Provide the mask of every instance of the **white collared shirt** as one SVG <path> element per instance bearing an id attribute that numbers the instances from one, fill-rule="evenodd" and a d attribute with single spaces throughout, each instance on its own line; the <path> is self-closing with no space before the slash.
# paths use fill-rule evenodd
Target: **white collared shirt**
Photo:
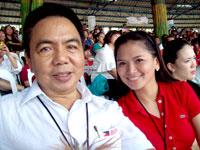
<path id="1" fill-rule="evenodd" d="M 91 78 L 92 82 L 94 78 L 100 73 L 107 79 L 114 79 L 114 77 L 109 73 L 108 72 L 108 71 L 112 71 L 111 70 L 116 68 L 116 65 L 114 57 L 114 52 L 107 43 L 106 45 L 105 43 L 105 45 L 96 55 L 93 62 L 93 70 L 96 70 L 92 72 Z"/>
<path id="2" fill-rule="evenodd" d="M 77 88 L 82 95 L 82 99 L 78 99 L 73 105 L 69 111 L 61 105 L 54 102 L 43 93 L 39 87 L 36 80 L 35 80 L 32 86 L 24 90 L 13 95 L 12 94 L 4 96 L 0 98 L 0 150 L 49 150 L 58 149 L 56 150 L 64 149 L 62 141 L 64 140 L 57 127 L 48 113 L 36 96 L 39 96 L 43 102 L 48 108 L 58 123 L 71 145 L 75 145 L 71 137 L 74 137 L 79 144 L 86 142 L 86 108 L 85 104 L 88 103 L 89 143 L 90 147 L 93 143 L 92 150 L 96 148 L 110 139 L 113 139 L 110 142 L 117 140 L 113 146 L 118 146 L 121 148 L 116 148 L 112 147 L 107 149 L 140 150 L 154 148 L 151 144 L 140 130 L 133 125 L 128 118 L 124 116 L 121 109 L 116 102 L 106 100 L 102 98 L 91 95 L 90 91 L 85 86 L 78 82 Z M 98 133 L 94 130 L 94 126 L 98 127 Z M 102 133 L 106 131 L 110 134 Z"/>

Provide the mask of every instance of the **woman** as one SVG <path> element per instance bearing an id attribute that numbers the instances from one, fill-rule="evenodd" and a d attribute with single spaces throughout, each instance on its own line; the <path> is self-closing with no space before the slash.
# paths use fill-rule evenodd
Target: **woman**
<path id="1" fill-rule="evenodd" d="M 196 93 L 200 99 L 200 87 L 196 84 L 190 81 L 191 80 L 195 78 L 196 74 L 196 66 L 197 68 L 196 61 L 196 57 L 195 53 L 193 49 L 187 41 L 181 39 L 177 39 L 173 41 L 170 41 L 166 46 L 163 53 L 163 58 L 166 66 L 173 77 L 174 78 L 180 81 L 187 81 Z"/>
<path id="2" fill-rule="evenodd" d="M 95 42 L 93 46 L 92 47 L 92 56 L 95 56 L 103 46 L 104 41 L 104 37 L 105 37 L 104 33 L 99 32 L 99 34 L 98 32 L 95 36 Z"/>
<path id="3" fill-rule="evenodd" d="M 22 43 L 18 40 L 13 37 L 13 30 L 11 26 L 9 25 L 5 27 L 5 29 L 6 37 L 5 42 L 8 47 L 10 51 L 15 52 L 20 51 L 22 48 Z"/>
<path id="4" fill-rule="evenodd" d="M 124 113 L 148 138 L 156 149 L 161 150 L 175 149 L 178 150 L 190 150 L 195 138 L 195 134 L 200 146 L 200 103 L 198 98 L 189 85 L 185 82 L 176 82 L 169 74 L 164 64 L 159 50 L 156 46 L 155 40 L 146 33 L 142 31 L 137 31 L 128 33 L 117 40 L 115 44 L 115 57 L 117 65 L 117 70 L 122 86 L 124 96 L 123 96 L 117 101 L 122 108 Z"/>
<path id="5" fill-rule="evenodd" d="M 117 84 L 117 77 L 116 66 L 114 56 L 114 44 L 116 40 L 119 36 L 121 36 L 120 32 L 113 30 L 114 31 L 109 31 L 106 35 L 104 41 L 104 46 L 96 55 L 93 62 L 93 70 L 96 70 L 92 72 L 91 79 L 93 81 L 95 77 L 99 75 L 100 74 L 104 76 L 107 79 L 109 87 L 109 91 L 104 94 L 105 96 L 106 94 L 109 98 L 110 99 L 115 98 L 113 99 L 117 99 L 118 92 L 116 92 L 117 90 L 118 85 Z"/>

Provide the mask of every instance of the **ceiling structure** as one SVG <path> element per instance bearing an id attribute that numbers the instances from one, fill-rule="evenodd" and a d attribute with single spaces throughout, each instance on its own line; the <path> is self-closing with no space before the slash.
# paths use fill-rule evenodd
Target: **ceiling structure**
<path id="1" fill-rule="evenodd" d="M 127 24 L 127 26 L 131 28 L 140 27 L 149 28 L 153 28 L 152 12 L 151 5 L 151 0 L 44 0 L 44 3 L 50 2 L 55 3 L 60 3 L 65 5 L 71 7 L 78 16 L 82 23 L 87 23 L 88 19 L 88 16 L 92 15 L 96 17 L 96 24 L 102 27 L 113 27 L 122 28 L 123 23 L 127 23 L 126 17 L 148 17 L 148 24 Z M 200 29 L 200 0 L 167 0 L 165 1 L 167 8 L 167 15 L 168 19 L 174 19 L 174 25 L 181 28 L 185 27 L 194 28 Z M 20 5 L 20 0 L 0 0 L 0 24 L 21 24 L 20 9 L 21 3 Z"/>

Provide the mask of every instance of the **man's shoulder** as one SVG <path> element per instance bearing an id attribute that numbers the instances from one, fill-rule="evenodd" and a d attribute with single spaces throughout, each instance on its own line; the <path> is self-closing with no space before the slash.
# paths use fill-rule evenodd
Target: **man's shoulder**
<path id="1" fill-rule="evenodd" d="M 105 110 L 114 110 L 115 108 L 115 110 L 119 109 L 119 106 L 117 102 L 116 101 L 112 101 L 99 96 L 92 95 L 91 100 L 91 104 L 92 102 L 95 106 Z"/>
<path id="2" fill-rule="evenodd" d="M 0 107 L 5 107 L 3 108 L 9 107 L 15 105 L 19 105 L 24 99 L 28 91 L 28 87 L 27 89 L 25 89 L 22 91 L 20 91 L 14 94 L 10 94 L 0 97 Z"/>

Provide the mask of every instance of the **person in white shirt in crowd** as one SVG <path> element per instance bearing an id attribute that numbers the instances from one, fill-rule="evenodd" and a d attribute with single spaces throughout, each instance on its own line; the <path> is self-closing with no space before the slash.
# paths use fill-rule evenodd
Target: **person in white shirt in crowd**
<path id="1" fill-rule="evenodd" d="M 93 81 L 95 77 L 99 75 L 100 74 L 104 76 L 107 80 L 109 85 L 109 91 L 108 91 L 103 95 L 107 95 L 111 100 L 112 98 L 116 99 L 120 97 L 117 97 L 118 92 L 117 91 L 118 87 L 117 82 L 117 78 L 116 65 L 114 55 L 114 44 L 117 38 L 121 36 L 121 33 L 118 31 L 112 30 L 114 31 L 109 31 L 106 35 L 104 41 L 104 46 L 96 55 L 93 62 L 93 70 L 91 77 L 91 81 Z"/>
<path id="2" fill-rule="evenodd" d="M 25 88 L 17 83 L 17 76 L 20 72 L 22 68 L 22 67 L 19 61 L 16 60 L 9 51 L 8 47 L 4 44 L 5 38 L 5 34 L 1 29 L 0 34 L 0 65 L 0 70 L 6 70 L 11 73 L 16 82 L 17 88 L 18 90 L 22 90 Z M 11 86 L 9 82 L 9 81 L 4 80 L 0 78 L 0 91 L 1 95 L 3 95 L 7 94 L 11 92 Z"/>
<path id="3" fill-rule="evenodd" d="M 84 53 L 83 48 L 84 40 L 84 36 L 81 23 L 73 11 L 69 8 L 63 5 L 46 3 L 44 5 L 36 9 L 27 16 L 24 26 L 23 34 L 24 44 L 26 51 L 26 56 L 30 67 L 36 78 L 32 86 L 24 90 L 13 95 L 6 95 L 0 99 L 0 149 L 5 150 L 38 150 L 63 149 L 67 147 L 73 149 L 97 149 L 101 146 L 108 149 L 139 150 L 154 149 L 152 145 L 146 138 L 142 132 L 132 124 L 128 118 L 124 117 L 121 109 L 116 102 L 109 101 L 91 94 L 87 87 L 80 83 L 79 80 L 83 73 L 84 69 Z M 79 147 L 83 145 L 83 148 Z"/>
<path id="4" fill-rule="evenodd" d="M 200 85 L 200 65 L 198 67 L 197 65 L 196 73 L 196 77 L 191 81 L 197 84 L 199 87 Z"/>

